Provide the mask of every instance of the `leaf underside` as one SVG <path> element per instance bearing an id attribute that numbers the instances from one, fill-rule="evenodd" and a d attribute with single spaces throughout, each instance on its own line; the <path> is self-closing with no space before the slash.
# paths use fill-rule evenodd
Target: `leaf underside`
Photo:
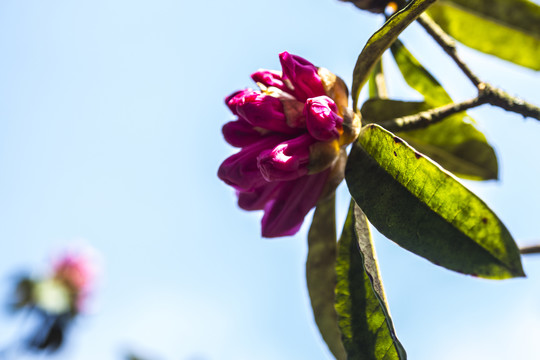
<path id="1" fill-rule="evenodd" d="M 498 161 L 494 150 L 488 143 L 486 138 L 475 126 L 475 122 L 464 111 L 450 116 L 440 122 L 425 128 L 397 134 L 417 149 L 437 162 L 445 168 L 460 177 L 472 180 L 489 180 L 498 178 Z M 436 107 L 452 103 L 452 99 L 441 85 L 420 63 L 398 39 L 391 47 L 392 54 L 406 82 L 424 97 L 424 102 L 396 103 L 379 103 L 376 109 L 363 109 L 362 114 L 371 110 L 369 116 L 379 120 L 387 120 L 406 115 L 410 115 Z M 373 103 L 368 107 L 373 107 Z"/>
<path id="2" fill-rule="evenodd" d="M 327 198 L 319 201 L 316 208 L 308 235 L 308 254 L 306 264 L 306 272 L 307 286 L 316 323 L 323 338 L 332 353 L 338 360 L 347 359 L 347 355 L 341 339 L 341 333 L 338 326 L 337 314 L 334 307 L 336 280 L 336 272 L 335 268 L 336 262 L 337 242 L 335 215 L 335 194 L 333 193 Z"/>
<path id="3" fill-rule="evenodd" d="M 346 170 L 346 180 L 352 196 L 365 213 L 372 224 L 384 235 L 406 249 L 436 264 L 455 271 L 485 278 L 496 279 L 524 276 L 518 248 L 507 229 L 485 203 L 461 184 L 447 171 L 409 146 L 406 142 L 375 124 L 371 124 L 364 127 L 351 151 Z"/>
<path id="4" fill-rule="evenodd" d="M 428 13 L 439 25 L 446 32 L 463 44 L 480 51 L 531 69 L 540 70 L 540 6 L 526 0 L 447 0 L 438 2 L 429 9 Z"/>
<path id="5" fill-rule="evenodd" d="M 494 149 L 488 144 L 484 135 L 476 129 L 472 120 L 464 113 L 449 117 L 438 123 L 423 129 L 397 133 L 397 135 L 405 140 L 417 150 L 428 156 L 449 171 L 462 178 L 473 180 L 481 180 L 498 179 L 498 163 Z M 364 102 L 361 111 L 364 120 L 371 123 L 380 123 L 396 118 L 417 113 L 433 107 L 425 102 L 410 102 L 382 99 L 371 99 Z"/>
<path id="6" fill-rule="evenodd" d="M 397 338 L 387 309 L 368 224 L 366 217 L 357 205 L 352 201 L 343 231 L 338 246 L 336 301 L 336 308 L 339 318 L 339 325 L 342 333 L 343 343 L 347 351 L 348 359 L 355 360 L 406 360 L 406 355 L 405 351 Z"/>
<path id="7" fill-rule="evenodd" d="M 435 1 L 436 0 L 412 0 L 401 10 L 388 19 L 384 25 L 376 32 L 371 37 L 366 44 L 358 57 L 353 73 L 352 89 L 351 93 L 353 101 L 353 110 L 356 111 L 358 106 L 358 98 L 362 87 L 366 83 L 371 72 L 386 49 L 388 49 L 397 38 L 401 32 Z"/>

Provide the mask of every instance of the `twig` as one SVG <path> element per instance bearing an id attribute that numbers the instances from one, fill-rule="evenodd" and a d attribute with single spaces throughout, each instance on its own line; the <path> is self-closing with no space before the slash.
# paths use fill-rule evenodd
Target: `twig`
<path id="1" fill-rule="evenodd" d="M 424 13 L 420 15 L 420 16 L 417 20 L 419 23 L 433 38 L 454 61 L 463 72 L 477 88 L 482 82 L 469 68 L 461 59 L 458 55 L 456 48 L 455 41 L 447 34 L 440 28 L 438 24 L 434 22 L 431 18 Z"/>
<path id="2" fill-rule="evenodd" d="M 463 102 L 450 104 L 418 113 L 414 115 L 406 116 L 378 123 L 379 125 L 392 132 L 406 131 L 424 128 L 428 126 L 436 123 L 451 115 L 488 103 L 488 99 L 481 96 L 479 96 Z"/>
<path id="3" fill-rule="evenodd" d="M 504 91 L 480 80 L 461 59 L 457 52 L 454 40 L 447 34 L 430 18 L 426 14 L 422 14 L 417 20 L 421 25 L 453 60 L 477 89 L 479 94 L 477 98 L 483 98 L 487 101 L 477 104 L 476 106 L 487 103 L 501 108 L 510 111 L 521 114 L 525 117 L 531 117 L 540 120 L 540 108 L 534 105 L 528 103 L 521 99 L 510 95 Z"/>
<path id="4" fill-rule="evenodd" d="M 524 255 L 527 254 L 540 254 L 540 245 L 534 245 L 536 246 L 532 246 L 520 248 L 520 253 Z"/>
<path id="5" fill-rule="evenodd" d="M 424 128 L 435 123 L 439 122 L 449 116 L 484 104 L 489 104 L 501 107 L 506 110 L 512 111 L 523 115 L 540 119 L 540 108 L 524 102 L 510 95 L 503 91 L 485 83 L 480 83 L 478 87 L 479 89 L 479 95 L 475 98 L 458 103 L 453 103 L 425 111 L 412 115 L 384 121 L 378 124 L 392 132 L 406 131 Z"/>
<path id="6" fill-rule="evenodd" d="M 489 84 L 485 83 L 481 83 L 478 87 L 480 93 L 484 93 L 488 103 L 506 110 L 521 114 L 525 117 L 531 117 L 540 120 L 540 108 L 511 95 L 500 89 L 496 88 Z"/>

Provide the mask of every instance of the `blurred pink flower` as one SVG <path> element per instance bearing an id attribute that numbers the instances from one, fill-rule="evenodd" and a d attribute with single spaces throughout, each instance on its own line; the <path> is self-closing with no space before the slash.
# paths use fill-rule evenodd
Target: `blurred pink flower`
<path id="1" fill-rule="evenodd" d="M 264 210 L 262 221 L 262 237 L 274 237 L 292 235 L 298 231 L 305 217 L 324 193 L 333 191 L 343 176 L 339 159 L 344 157 L 344 148 L 357 137 L 361 120 L 347 108 L 348 91 L 342 80 L 324 68 L 318 68 L 303 58 L 284 52 L 279 55 L 282 71 L 260 70 L 250 76 L 259 85 L 260 91 L 247 89 L 233 93 L 224 101 L 237 119 L 224 125 L 222 129 L 226 142 L 242 150 L 223 161 L 218 171 L 218 177 L 237 190 L 239 206 L 246 210 Z"/>
<path id="2" fill-rule="evenodd" d="M 92 288 L 94 282 L 96 271 L 94 262 L 91 258 L 90 254 L 83 252 L 75 252 L 68 252 L 53 262 L 53 278 L 63 283 L 70 291 L 74 298 L 74 307 L 76 311 L 80 311 L 84 309 L 84 303 Z"/>

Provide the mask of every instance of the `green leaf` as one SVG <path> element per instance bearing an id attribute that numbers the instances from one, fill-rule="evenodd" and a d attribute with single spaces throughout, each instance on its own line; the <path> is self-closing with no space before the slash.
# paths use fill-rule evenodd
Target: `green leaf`
<path id="1" fill-rule="evenodd" d="M 382 57 L 376 64 L 370 75 L 369 80 L 369 98 L 386 98 L 388 97 L 382 62 Z"/>
<path id="2" fill-rule="evenodd" d="M 343 342 L 347 351 L 348 359 L 377 360 L 381 359 L 390 360 L 397 359 L 406 360 L 406 353 L 396 336 L 391 319 L 389 315 L 376 260 L 367 218 L 352 200 L 351 205 L 338 246 L 336 301 L 336 307 L 339 317 L 339 324 L 343 337 Z"/>
<path id="3" fill-rule="evenodd" d="M 378 123 L 404 116 L 418 113 L 424 111 L 428 110 L 432 107 L 425 102 L 406 101 L 402 101 L 386 99 L 369 99 L 363 103 L 361 110 L 362 120 L 368 123 Z"/>
<path id="4" fill-rule="evenodd" d="M 357 111 L 359 93 L 361 89 L 368 79 L 369 75 L 384 52 L 397 38 L 401 32 L 436 0 L 413 0 L 405 7 L 388 19 L 384 25 L 375 33 L 371 37 L 366 44 L 358 57 L 353 73 L 352 93 L 353 105 L 353 110 Z"/>
<path id="5" fill-rule="evenodd" d="M 519 29 L 525 33 L 540 39 L 540 6 L 528 0 L 444 0 L 471 13 L 479 15 L 509 27 Z"/>
<path id="6" fill-rule="evenodd" d="M 483 134 L 474 127 L 475 121 L 463 112 L 451 116 L 436 124 L 423 129 L 398 134 L 421 152 L 427 155 L 440 164 L 446 169 L 463 178 L 474 180 L 489 180 L 498 178 L 498 162 L 495 152 Z M 391 47 L 391 51 L 404 78 L 409 85 L 423 95 L 427 104 L 421 105 L 421 111 L 453 102 L 442 86 L 418 61 L 398 39 Z M 420 111 L 415 110 L 411 112 L 392 114 L 388 119 L 406 115 L 410 115 Z M 390 104 L 381 104 L 382 107 Z"/>
<path id="7" fill-rule="evenodd" d="M 448 104 L 453 102 L 451 98 L 441 85 L 419 62 L 398 39 L 396 41 L 391 47 L 392 54 L 405 80 L 410 87 L 422 94 L 426 102 L 436 106 Z"/>
<path id="8" fill-rule="evenodd" d="M 334 307 L 336 280 L 336 257 L 337 245 L 335 214 L 335 192 L 327 198 L 318 202 L 308 236 L 308 254 L 306 264 L 306 270 L 307 286 L 316 323 L 323 338 L 331 351 L 338 360 L 347 359 L 347 354 L 344 349 L 338 324 L 337 314 Z"/>
<path id="9" fill-rule="evenodd" d="M 540 70 L 540 6 L 525 0 L 450 0 L 437 2 L 427 13 L 450 35 L 465 45 L 483 52 L 531 69 Z"/>
<path id="10" fill-rule="evenodd" d="M 463 178 L 473 180 L 481 180 L 498 179 L 498 163 L 494 149 L 489 145 L 484 135 L 475 128 L 473 120 L 464 113 L 460 113 L 451 116 L 440 122 L 423 129 L 399 133 L 397 134 L 405 140 L 417 150 L 428 156 L 446 169 Z M 380 99 L 370 99 L 363 104 L 361 112 L 365 122 L 378 123 L 427 110 L 433 107 L 425 102 L 409 102 Z"/>
<path id="11" fill-rule="evenodd" d="M 416 151 L 401 139 L 375 124 L 371 124 L 364 127 L 351 151 L 346 169 L 346 180 L 352 196 L 365 213 L 372 224 L 384 235 L 406 249 L 421 256 L 438 265 L 463 273 L 491 279 L 500 279 L 524 276 L 518 248 L 507 229 L 485 203 L 461 184 L 448 172 L 432 161 Z"/>

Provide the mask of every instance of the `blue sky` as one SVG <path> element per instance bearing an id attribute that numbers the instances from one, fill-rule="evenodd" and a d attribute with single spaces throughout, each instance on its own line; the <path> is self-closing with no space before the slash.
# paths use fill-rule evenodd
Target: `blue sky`
<path id="1" fill-rule="evenodd" d="M 313 322 L 304 278 L 307 222 L 297 236 L 274 240 L 260 239 L 259 214 L 238 210 L 233 191 L 215 177 L 220 162 L 235 151 L 221 139 L 220 126 L 232 118 L 222 99 L 235 90 L 253 85 L 248 75 L 260 68 L 279 69 L 277 53 L 288 50 L 340 75 L 349 85 L 356 57 L 371 34 L 382 24 L 380 18 L 333 0 L 255 1 L 244 0 L 192 2 L 165 0 L 24 1 L 5 0 L 0 3 L 0 238 L 0 295 L 8 294 L 10 275 L 22 268 L 43 269 L 54 253 L 79 241 L 93 247 L 101 254 L 102 271 L 89 314 L 80 319 L 59 359 L 118 359 L 129 349 L 167 360 L 236 359 L 327 359 L 331 358 Z M 384 283 L 397 332 L 412 359 L 484 359 L 534 358 L 540 327 L 540 256 L 523 259 L 528 279 L 494 282 L 470 278 L 438 268 L 376 234 L 375 239 Z M 536 190 L 540 173 L 536 151 L 540 123 L 485 106 L 470 112 L 495 148 L 500 160 L 500 182 L 466 183 L 492 207 L 521 245 L 540 241 L 537 222 L 540 211 L 540 193 Z M 458 49 L 481 78 L 540 105 L 538 74 L 462 47 Z M 447 88 L 456 101 L 475 96 L 473 88 L 420 28 L 412 26 L 401 39 Z M 406 88 L 390 58 L 384 58 L 392 96 L 398 98 L 419 98 Z M 1 314 L 0 345 L 9 341 L 20 328 L 20 319 Z M 342 224 L 349 198 L 343 185 L 339 194 L 339 219 Z"/>

